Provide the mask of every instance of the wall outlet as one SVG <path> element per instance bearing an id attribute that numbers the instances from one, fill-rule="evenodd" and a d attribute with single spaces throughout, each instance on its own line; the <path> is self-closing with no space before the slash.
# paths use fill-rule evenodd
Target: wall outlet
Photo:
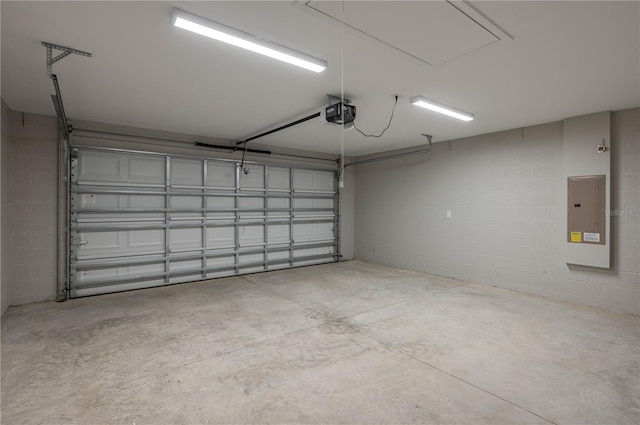
<path id="1" fill-rule="evenodd" d="M 450 210 L 446 210 L 446 218 L 448 219 L 452 218 L 452 211 Z"/>

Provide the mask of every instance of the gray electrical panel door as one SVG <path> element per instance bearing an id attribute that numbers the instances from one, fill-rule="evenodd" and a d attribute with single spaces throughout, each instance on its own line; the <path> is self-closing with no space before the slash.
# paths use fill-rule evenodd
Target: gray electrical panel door
<path id="1" fill-rule="evenodd" d="M 568 242 L 579 243 L 605 244 L 605 231 L 606 227 L 605 216 L 605 210 L 606 206 L 605 199 L 605 179 L 606 175 L 597 175 L 593 176 L 582 176 L 568 177 L 568 231 L 567 238 Z"/>
<path id="2" fill-rule="evenodd" d="M 208 159 L 89 147 L 73 147 L 71 151 L 70 202 L 69 290 L 71 297 L 77 297 L 191 281 L 335 261 L 339 260 L 339 206 L 336 172 L 332 170 L 318 170 L 252 163 L 248 174 L 242 173 L 240 161 Z"/>

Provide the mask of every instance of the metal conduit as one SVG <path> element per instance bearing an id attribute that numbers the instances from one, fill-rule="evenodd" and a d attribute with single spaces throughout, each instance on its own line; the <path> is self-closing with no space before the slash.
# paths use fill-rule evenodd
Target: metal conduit
<path id="1" fill-rule="evenodd" d="M 395 154 L 381 157 L 379 157 L 357 161 L 345 164 L 345 168 L 350 166 L 363 164 L 373 162 L 387 160 L 402 157 L 420 154 L 427 153 L 431 153 L 431 147 L 429 147 L 424 149 L 408 152 Z"/>

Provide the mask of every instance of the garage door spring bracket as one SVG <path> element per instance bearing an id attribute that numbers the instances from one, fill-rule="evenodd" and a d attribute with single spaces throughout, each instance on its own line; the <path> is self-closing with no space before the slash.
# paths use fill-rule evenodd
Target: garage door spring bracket
<path id="1" fill-rule="evenodd" d="M 41 44 L 47 48 L 47 76 L 51 79 L 53 73 L 52 68 L 54 63 L 58 61 L 71 54 L 76 54 L 87 57 L 92 57 L 92 53 L 81 51 L 76 49 L 45 42 Z M 58 50 L 63 52 L 53 58 L 53 49 Z"/>

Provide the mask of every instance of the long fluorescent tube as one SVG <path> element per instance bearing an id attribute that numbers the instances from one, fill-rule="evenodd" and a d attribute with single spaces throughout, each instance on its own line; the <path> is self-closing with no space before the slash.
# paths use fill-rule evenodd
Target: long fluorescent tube
<path id="1" fill-rule="evenodd" d="M 284 62 L 310 70 L 318 73 L 323 71 L 327 66 L 327 62 L 277 44 L 264 40 L 252 35 L 227 26 L 189 13 L 176 8 L 173 10 L 172 21 L 173 25 L 216 40 L 220 41 L 276 59 Z"/>
<path id="2" fill-rule="evenodd" d="M 474 119 L 474 116 L 471 114 L 452 107 L 433 101 L 422 96 L 415 96 L 410 99 L 411 103 L 415 105 L 452 117 L 465 121 L 470 121 Z"/>

